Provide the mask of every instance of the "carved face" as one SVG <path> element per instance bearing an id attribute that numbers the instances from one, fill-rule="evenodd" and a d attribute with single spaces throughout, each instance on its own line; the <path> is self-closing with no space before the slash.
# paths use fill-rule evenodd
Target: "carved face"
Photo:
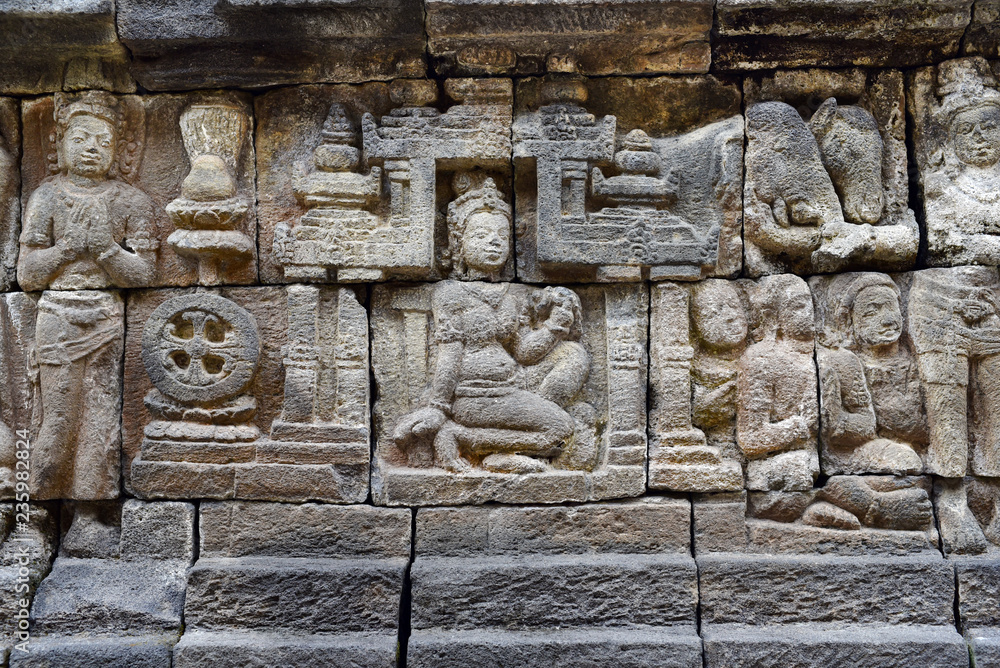
<path id="1" fill-rule="evenodd" d="M 778 323 L 780 330 L 785 337 L 801 340 L 806 340 L 812 337 L 814 333 L 813 306 L 810 293 L 806 290 L 790 292 L 788 299 L 781 304 Z"/>
<path id="2" fill-rule="evenodd" d="M 746 338 L 748 331 L 748 324 L 744 308 L 734 287 L 725 281 L 708 281 L 695 292 L 692 307 L 693 322 L 698 335 L 708 347 L 718 350 L 729 350 L 741 344 Z"/>
<path id="3" fill-rule="evenodd" d="M 1000 109 L 993 104 L 964 111 L 956 115 L 952 122 L 955 150 L 959 159 L 968 164 L 980 167 L 988 167 L 1000 161 Z"/>
<path id="4" fill-rule="evenodd" d="M 70 120 L 63 137 L 62 146 L 63 159 L 70 173 L 93 178 L 103 177 L 109 172 L 114 156 L 115 135 L 113 127 L 102 119 L 87 115 L 77 115 Z"/>
<path id="5" fill-rule="evenodd" d="M 462 247 L 462 256 L 468 268 L 490 274 L 500 271 L 506 263 L 511 249 L 510 226 L 508 218 L 501 214 L 483 210 L 470 216 L 463 236 Z"/>
<path id="6" fill-rule="evenodd" d="M 902 318 L 898 298 L 893 290 L 886 286 L 874 286 L 862 290 L 855 299 L 852 315 L 855 338 L 859 344 L 867 347 L 885 345 L 898 341 L 902 331 Z"/>

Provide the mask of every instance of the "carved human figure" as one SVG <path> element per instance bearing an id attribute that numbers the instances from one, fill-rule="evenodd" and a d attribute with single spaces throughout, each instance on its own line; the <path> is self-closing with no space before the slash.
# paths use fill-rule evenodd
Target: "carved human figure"
<path id="1" fill-rule="evenodd" d="M 807 285 L 800 277 L 785 274 L 761 278 L 756 287 L 756 342 L 748 348 L 739 362 L 737 380 L 737 442 L 747 458 L 747 488 L 751 490 L 810 490 L 819 471 L 816 435 L 818 426 L 817 381 L 813 359 L 814 333 L 812 300 Z"/>
<path id="2" fill-rule="evenodd" d="M 432 300 L 435 335 L 436 364 L 424 406 L 403 417 L 395 427 L 393 439 L 403 447 L 414 439 L 432 438 L 436 464 L 455 473 L 471 469 L 474 462 L 489 470 L 514 473 L 542 472 L 550 466 L 544 460 L 562 455 L 573 439 L 577 421 L 567 410 L 586 381 L 590 366 L 589 354 L 580 343 L 582 309 L 577 294 L 565 288 L 547 288 L 526 294 L 505 283 L 451 280 L 436 285 Z M 454 277 L 497 280 L 510 252 L 510 209 L 497 192 L 491 178 L 460 195 L 448 212 Z M 525 368 L 542 366 L 546 369 L 526 390 L 522 385 Z"/>
<path id="3" fill-rule="evenodd" d="M 927 472 L 943 477 L 939 494 L 942 532 L 947 549 L 959 552 L 978 552 L 985 549 L 985 537 L 968 508 L 963 478 L 967 473 L 990 478 L 1000 477 L 1000 298 L 997 291 L 1000 284 L 995 267 L 961 267 L 923 270 L 915 273 L 909 297 L 909 328 L 918 358 L 920 376 L 923 384 L 929 431 L 929 444 L 926 465 Z M 970 421 L 974 428 L 970 446 Z"/>
<path id="4" fill-rule="evenodd" d="M 692 291 L 691 316 L 697 343 L 691 369 L 693 395 L 692 410 L 693 424 L 704 432 L 708 444 L 719 448 L 723 458 L 740 461 L 744 458 L 735 441 L 735 428 L 737 397 L 737 375 L 739 359 L 745 349 L 749 326 L 746 311 L 746 307 L 734 282 L 724 280 L 710 279 L 695 284 Z"/>
<path id="5" fill-rule="evenodd" d="M 34 341 L 38 392 L 35 408 L 40 424 L 32 441 L 32 495 L 34 499 L 108 500 L 118 496 L 119 462 L 117 427 L 120 393 L 117 378 L 124 331 L 122 298 L 104 288 L 141 286 L 153 281 L 156 243 L 152 230 L 154 210 L 151 200 L 139 190 L 114 178 L 119 119 L 114 98 L 102 92 L 87 92 L 72 102 L 56 99 L 56 132 L 59 173 L 43 182 L 28 200 L 21 239 L 18 279 L 24 290 L 47 290 L 39 300 Z"/>
<path id="6" fill-rule="evenodd" d="M 899 288 L 887 275 L 877 273 L 844 274 L 830 282 L 828 292 L 831 310 L 827 336 L 818 350 L 817 358 L 820 374 L 824 470 L 837 473 L 881 473 L 914 474 L 922 472 L 923 463 L 914 446 L 924 448 L 927 442 L 927 429 L 916 358 L 902 337 L 903 327 Z"/>
<path id="7" fill-rule="evenodd" d="M 938 265 L 981 264 L 1000 265 L 1000 93 L 996 79 L 985 59 L 976 57 L 945 62 L 939 66 L 936 93 L 941 102 L 932 112 L 943 132 L 924 141 L 934 141 L 933 154 L 922 172 L 925 204 L 927 209 L 929 262 Z"/>

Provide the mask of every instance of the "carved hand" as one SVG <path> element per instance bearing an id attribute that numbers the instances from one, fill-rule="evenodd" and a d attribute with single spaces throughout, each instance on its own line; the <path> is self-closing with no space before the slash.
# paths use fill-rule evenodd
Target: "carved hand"
<path id="1" fill-rule="evenodd" d="M 110 215 L 105 204 L 99 201 L 95 201 L 86 207 L 85 212 L 88 222 L 87 248 L 96 258 L 116 244 L 112 234 Z"/>
<path id="2" fill-rule="evenodd" d="M 410 440 L 411 436 L 421 438 L 432 434 L 438 431 L 447 419 L 445 415 L 440 409 L 432 407 L 426 407 L 417 410 L 402 418 L 393 433 L 393 440 L 399 443 L 404 443 Z"/>

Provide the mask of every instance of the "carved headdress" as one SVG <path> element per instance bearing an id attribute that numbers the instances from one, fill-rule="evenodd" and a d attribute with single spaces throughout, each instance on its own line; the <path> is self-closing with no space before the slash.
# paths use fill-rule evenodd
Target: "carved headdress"
<path id="1" fill-rule="evenodd" d="M 836 348 L 853 348 L 856 344 L 853 331 L 853 311 L 855 302 L 859 294 L 866 289 L 874 287 L 886 287 L 892 290 L 897 299 L 901 298 L 899 288 L 887 275 L 873 272 L 865 272 L 859 274 L 839 276 L 830 283 L 828 293 L 833 298 L 834 306 L 829 321 L 825 323 L 823 345 Z"/>
<path id="2" fill-rule="evenodd" d="M 53 119 L 55 123 L 54 131 L 49 135 L 46 155 L 50 173 L 54 174 L 66 170 L 59 153 L 64 134 L 73 118 L 83 115 L 99 118 L 112 126 L 116 135 L 115 158 L 108 178 L 123 178 L 130 183 L 137 177 L 143 150 L 145 127 L 144 108 L 135 96 L 127 96 L 123 99 L 105 91 L 89 90 L 81 93 L 55 93 Z"/>
<path id="3" fill-rule="evenodd" d="M 939 67 L 937 92 L 941 102 L 935 113 L 941 123 L 946 127 L 950 126 L 951 122 L 958 113 L 971 109 L 986 106 L 1000 107 L 1000 92 L 997 80 L 986 60 L 979 56 L 943 62 Z"/>
<path id="4" fill-rule="evenodd" d="M 499 214 L 511 221 L 511 208 L 497 188 L 493 179 L 479 172 L 462 172 L 455 176 L 453 185 L 458 197 L 448 205 L 447 222 L 449 239 L 447 256 L 443 259 L 452 266 L 452 275 L 461 275 L 465 273 L 464 262 L 461 257 L 461 250 L 464 234 L 469 220 L 474 214 L 484 212 Z"/>

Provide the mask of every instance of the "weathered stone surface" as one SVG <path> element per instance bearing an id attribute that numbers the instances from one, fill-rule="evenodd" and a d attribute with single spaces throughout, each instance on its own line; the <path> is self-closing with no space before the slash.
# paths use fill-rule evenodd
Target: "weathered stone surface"
<path id="1" fill-rule="evenodd" d="M 229 92 L 152 96 L 115 96 L 96 91 L 37 98 L 23 105 L 24 151 L 22 166 L 24 213 L 18 273 L 21 289 L 36 290 L 45 288 L 65 290 L 224 283 L 250 283 L 256 281 L 256 215 L 254 209 L 254 160 L 249 95 Z M 79 217 L 86 215 L 87 226 L 80 224 Z"/>
<path id="2" fill-rule="evenodd" d="M 21 148 L 19 100 L 11 98 L 0 98 L 0 291 L 9 290 L 14 284 L 16 277 L 16 265 L 18 250 L 18 238 L 20 231 L 20 169 L 19 165 Z"/>
<path id="3" fill-rule="evenodd" d="M 347 82 L 422 76 L 425 70 L 421 4 L 412 0 L 392 0 L 377 5 L 365 4 L 346 5 L 330 0 L 296 0 L 278 3 L 267 0 L 117 0 L 118 31 L 133 57 L 133 74 L 143 87 L 154 90 L 224 87 L 262 87 L 282 84 L 320 82 Z"/>
<path id="4" fill-rule="evenodd" d="M 970 20 L 972 0 L 947 0 L 931 3 L 916 0 L 865 2 L 850 0 L 822 0 L 818 2 L 789 2 L 785 0 L 718 0 L 716 8 L 716 37 L 713 41 L 713 65 L 722 69 L 766 69 L 786 67 L 842 67 L 846 66 L 903 67 L 924 64 L 957 55 L 963 33 Z"/>
<path id="5" fill-rule="evenodd" d="M 960 621 L 960 629 L 969 641 L 976 660 L 976 666 L 996 666 L 1000 655 L 1000 612 L 996 604 L 1000 591 L 1000 560 L 995 549 L 992 554 L 973 557 L 950 557 L 955 567 L 958 592 L 957 609 Z"/>
<path id="6" fill-rule="evenodd" d="M 834 72 L 813 69 L 798 71 L 781 71 L 769 76 L 747 79 L 745 86 L 748 141 L 744 198 L 745 222 L 746 271 L 750 276 L 786 272 L 805 274 L 863 268 L 897 271 L 912 268 L 917 256 L 919 233 L 913 211 L 908 206 L 903 73 L 894 70 L 871 73 L 855 69 Z"/>
<path id="7" fill-rule="evenodd" d="M 194 533 L 195 509 L 192 504 L 179 502 L 145 502 L 135 499 L 128 499 L 123 503 L 122 510 L 120 541 L 120 552 L 122 559 L 130 560 L 140 558 L 175 559 L 191 562 L 194 558 Z"/>
<path id="8" fill-rule="evenodd" d="M 932 626 L 893 627 L 859 625 L 830 629 L 817 625 L 808 625 L 804 628 L 761 629 L 753 626 L 723 625 L 704 632 L 705 666 L 712 668 L 776 668 L 790 666 L 840 668 L 862 665 L 873 668 L 894 668 L 898 666 L 910 666 L 924 668 L 955 668 L 969 666 L 968 649 L 960 636 L 952 628 Z"/>
<path id="9" fill-rule="evenodd" d="M 748 541 L 746 517 L 747 513 L 747 496 L 745 492 L 736 493 L 696 494 L 692 500 L 693 510 L 692 520 L 693 524 L 692 542 L 697 554 L 716 552 L 742 552 L 747 549 Z"/>
<path id="10" fill-rule="evenodd" d="M 128 388 L 124 421 L 126 484 L 145 498 L 187 498 L 360 501 L 366 498 L 368 487 L 368 347 L 367 316 L 352 289 L 329 287 L 293 286 L 285 288 L 231 288 L 212 293 L 155 291 L 138 294 L 130 302 L 126 373 Z"/>
<path id="11" fill-rule="evenodd" d="M 189 630 L 173 650 L 173 668 L 242 668 L 259 665 L 278 665 L 289 668 L 325 668 L 329 666 L 349 666 L 360 668 L 396 668 L 397 642 L 395 635 L 346 634 L 293 637 L 285 633 L 259 633 L 237 632 L 214 633 Z"/>
<path id="12" fill-rule="evenodd" d="M 437 73 L 477 75 L 502 73 L 519 75 L 574 71 L 590 75 L 674 73 L 705 73 L 710 65 L 709 33 L 712 27 L 713 3 L 706 0 L 686 1 L 662 0 L 652 3 L 621 1 L 602 6 L 573 0 L 539 4 L 520 1 L 498 2 L 487 0 L 432 0 L 425 3 L 429 54 Z"/>
<path id="13" fill-rule="evenodd" d="M 663 498 L 568 507 L 419 509 L 417 513 L 416 559 L 411 569 L 413 633 L 407 662 L 420 666 L 455 666 L 482 661 L 484 665 L 577 665 L 582 656 L 596 665 L 609 665 L 602 660 L 620 659 L 631 666 L 643 648 L 655 657 L 672 656 L 665 665 L 697 666 L 701 648 L 695 633 L 696 569 L 689 555 L 690 507 L 686 500 Z"/>
<path id="14" fill-rule="evenodd" d="M 0 384 L 5 390 L 0 396 L 0 499 L 15 499 L 17 456 L 19 450 L 30 454 L 29 441 L 18 437 L 17 433 L 20 429 L 23 437 L 27 429 L 29 437 L 32 420 L 32 380 L 28 363 L 34 337 L 36 308 L 35 299 L 23 293 L 0 294 L 0 380 Z"/>
<path id="15" fill-rule="evenodd" d="M 510 139 L 512 92 L 510 80 L 450 79 L 443 84 L 447 97 L 438 98 L 437 82 L 416 80 L 348 86 L 310 86 L 270 92 L 258 99 L 260 169 L 262 274 L 265 281 L 361 282 L 397 278 L 452 277 L 464 272 L 451 228 L 497 209 L 509 219 Z M 493 204 L 477 196 L 487 176 L 502 193 L 493 193 Z M 513 278 L 513 258 L 505 258 L 503 278 Z"/>
<path id="16" fill-rule="evenodd" d="M 930 266 L 951 266 L 967 264 L 995 265 L 1000 263 L 1000 230 L 996 210 L 996 190 L 1000 177 L 1000 93 L 994 67 L 980 56 L 947 61 L 934 67 L 921 68 L 912 75 L 909 88 L 909 108 L 913 121 L 913 140 L 926 221 L 927 261 Z"/>
<path id="17" fill-rule="evenodd" d="M 61 90 L 75 90 L 97 88 L 126 92 L 135 91 L 135 84 L 128 72 L 129 60 L 127 51 L 118 40 L 115 21 L 115 2 L 111 0 L 4 0 L 0 5 L 0 34 L 5 35 L 0 50 L 0 92 L 11 94 L 36 94 Z"/>
<path id="18" fill-rule="evenodd" d="M 204 666 L 217 659 L 220 666 L 273 665 L 276 660 L 291 666 L 326 666 L 331 665 L 394 666 L 398 621 L 411 540 L 411 511 L 360 506 L 227 502 L 203 504 L 201 514 L 202 555 L 190 572 L 185 609 L 185 634 L 175 653 L 176 666 Z"/>
<path id="19" fill-rule="evenodd" d="M 171 668 L 171 652 L 169 643 L 175 639 L 168 636 L 163 638 L 135 637 L 125 635 L 114 637 L 45 637 L 31 640 L 29 653 L 13 652 L 10 666 L 21 668 L 134 668 L 139 665 L 145 668 Z"/>
<path id="20" fill-rule="evenodd" d="M 0 505 L 0 591 L 4 595 L 0 602 L 0 647 L 4 648 L 0 653 L 29 639 L 29 609 L 38 585 L 49 572 L 56 550 L 57 528 L 55 519 L 47 506 L 4 503 Z M 15 655 L 24 653 L 20 650 L 15 650 Z"/>
<path id="21" fill-rule="evenodd" d="M 372 489 L 377 503 L 391 505 L 445 505 L 495 501 L 552 503 L 635 496 L 645 489 L 645 351 L 647 294 L 638 287 L 533 288 L 518 284 L 450 281 L 418 287 L 377 287 L 373 294 L 373 364 L 380 397 L 375 409 L 377 440 Z M 477 258 L 480 239 L 464 245 L 465 257 Z"/>
<path id="22" fill-rule="evenodd" d="M 741 270 L 741 181 L 743 130 L 738 86 L 714 77 L 661 78 L 632 80 L 619 78 L 593 79 L 554 77 L 524 80 L 518 84 L 514 129 L 519 277 L 528 281 L 639 281 L 645 278 L 695 280 L 706 275 L 733 276 Z"/>
<path id="23" fill-rule="evenodd" d="M 963 43 L 963 55 L 981 55 L 985 57 L 992 57 L 998 54 L 998 48 L 1000 48 L 1000 35 L 997 31 L 997 26 L 1000 21 L 1000 3 L 995 0 L 974 0 L 971 21 L 965 32 Z"/>

